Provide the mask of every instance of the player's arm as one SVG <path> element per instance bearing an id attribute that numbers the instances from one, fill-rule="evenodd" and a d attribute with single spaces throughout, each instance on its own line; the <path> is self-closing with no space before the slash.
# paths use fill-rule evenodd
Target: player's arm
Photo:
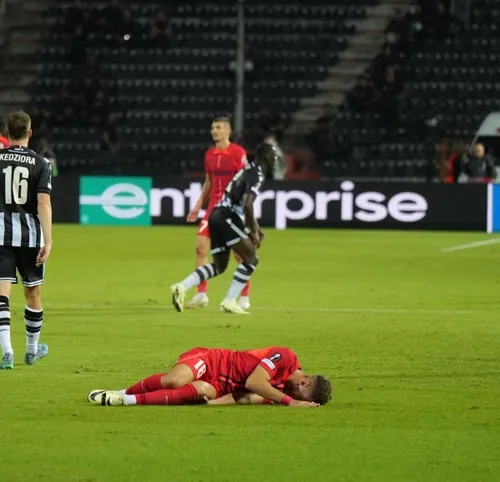
<path id="1" fill-rule="evenodd" d="M 270 403 L 270 401 L 266 401 L 260 396 L 253 393 L 239 392 L 228 394 L 216 399 L 207 402 L 208 405 L 257 405 L 261 404 Z"/>
<path id="2" fill-rule="evenodd" d="M 37 266 L 47 261 L 51 251 L 52 243 L 52 211 L 50 194 L 44 193 L 38 193 L 37 197 L 38 205 L 38 214 L 43 235 L 44 241 L 44 245 L 41 247 L 37 257 Z"/>
<path id="3" fill-rule="evenodd" d="M 41 164 L 40 178 L 39 176 L 37 187 L 37 205 L 38 215 L 44 240 L 44 244 L 40 249 L 37 258 L 37 265 L 43 264 L 48 258 L 50 254 L 52 245 L 52 210 L 51 201 L 52 179 L 52 171 L 49 163 L 45 161 Z"/>
<path id="4" fill-rule="evenodd" d="M 208 200 L 209 199 L 212 186 L 211 174 L 207 173 L 206 174 L 204 183 L 202 187 L 202 191 L 200 197 L 197 202 L 195 206 L 198 210 L 202 209 L 205 204 Z"/>
<path id="5" fill-rule="evenodd" d="M 260 246 L 261 236 L 261 232 L 260 227 L 255 217 L 254 210 L 254 201 L 256 197 L 256 194 L 252 192 L 247 192 L 244 207 L 245 221 L 247 226 L 250 231 L 255 244 Z"/>
<path id="6" fill-rule="evenodd" d="M 247 154 L 246 149 L 245 151 L 242 147 L 238 160 L 238 171 L 244 168 L 248 163 Z"/>
<path id="7" fill-rule="evenodd" d="M 270 384 L 271 376 L 263 367 L 258 365 L 246 381 L 245 388 L 254 393 L 277 404 L 282 404 L 297 407 L 318 407 L 319 405 L 315 403 L 295 400 L 275 388 Z"/>
<path id="8" fill-rule="evenodd" d="M 260 191 L 262 184 L 262 180 L 256 175 L 250 175 L 248 180 L 247 178 L 246 197 L 244 207 L 245 220 L 248 228 L 250 230 L 253 241 L 256 246 L 259 247 L 262 241 L 264 236 L 255 217 L 254 210 L 254 202 Z"/>
<path id="9" fill-rule="evenodd" d="M 199 212 L 203 207 L 208 200 L 209 199 L 212 185 L 211 174 L 206 173 L 204 182 L 200 196 L 193 209 L 189 213 L 187 219 L 188 222 L 196 222 Z"/>

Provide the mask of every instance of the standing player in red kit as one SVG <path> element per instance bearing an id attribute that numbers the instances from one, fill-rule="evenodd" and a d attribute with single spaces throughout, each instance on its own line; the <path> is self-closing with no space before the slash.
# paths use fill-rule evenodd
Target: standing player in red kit
<path id="1" fill-rule="evenodd" d="M 303 373 L 296 354 L 287 347 L 270 347 L 255 350 L 237 351 L 221 349 L 195 348 L 181 355 L 172 370 L 166 373 L 151 376 L 122 391 L 93 390 L 88 395 L 88 401 L 95 404 L 111 406 L 122 405 L 177 405 L 196 404 L 203 400 L 209 401 L 219 399 L 221 404 L 231 404 L 244 393 L 257 395 L 249 400 L 251 404 L 270 403 L 301 407 L 315 407 L 325 404 L 331 399 L 332 385 L 326 377 L 319 375 L 307 376 Z M 231 393 L 235 397 L 228 397 Z"/>
<path id="2" fill-rule="evenodd" d="M 211 123 L 211 135 L 216 145 L 205 152 L 205 180 L 200 198 L 187 216 L 187 222 L 196 222 L 200 211 L 209 198 L 209 203 L 204 216 L 199 226 L 196 248 L 196 268 L 208 264 L 210 248 L 210 235 L 208 227 L 208 217 L 215 206 L 221 201 L 224 191 L 236 173 L 242 169 L 247 163 L 246 151 L 242 147 L 230 142 L 231 128 L 230 120 L 225 117 L 218 117 Z M 197 294 L 186 304 L 186 308 L 197 308 L 206 307 L 209 301 L 207 293 L 207 281 L 203 281 L 198 287 Z M 250 280 L 243 289 L 238 304 L 245 310 L 250 307 L 249 294 Z"/>

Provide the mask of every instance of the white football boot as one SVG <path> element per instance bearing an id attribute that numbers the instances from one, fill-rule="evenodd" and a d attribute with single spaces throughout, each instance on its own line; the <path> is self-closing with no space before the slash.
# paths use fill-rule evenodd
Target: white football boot
<path id="1" fill-rule="evenodd" d="M 118 391 L 111 390 L 95 389 L 90 392 L 87 396 L 87 401 L 93 404 L 100 405 L 102 405 L 102 400 L 103 394 L 120 394 L 120 392 Z"/>
<path id="2" fill-rule="evenodd" d="M 189 309 L 193 309 L 204 308 L 208 306 L 209 300 L 209 299 L 206 293 L 196 293 L 194 297 L 188 302 L 186 304 L 186 308 Z"/>
<path id="3" fill-rule="evenodd" d="M 250 298 L 248 297 L 241 296 L 238 301 L 238 306 L 244 310 L 248 310 L 250 307 Z"/>
<path id="4" fill-rule="evenodd" d="M 182 283 L 178 283 L 171 286 L 172 299 L 172 303 L 175 308 L 178 312 L 182 312 L 184 308 L 184 302 L 186 290 Z"/>
<path id="5" fill-rule="evenodd" d="M 102 394 L 102 396 L 101 405 L 106 406 L 114 406 L 125 405 L 125 396 L 118 392 L 114 391 L 107 391 Z"/>
<path id="6" fill-rule="evenodd" d="M 243 314 L 248 315 L 249 313 L 239 306 L 237 302 L 234 300 L 223 300 L 221 304 L 220 305 L 220 310 L 226 313 Z"/>

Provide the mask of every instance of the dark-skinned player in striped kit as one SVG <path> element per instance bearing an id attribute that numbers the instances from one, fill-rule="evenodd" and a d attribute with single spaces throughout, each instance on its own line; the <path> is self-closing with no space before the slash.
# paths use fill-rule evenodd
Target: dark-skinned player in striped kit
<path id="1" fill-rule="evenodd" d="M 241 260 L 234 274 L 231 285 L 225 298 L 220 305 L 220 309 L 226 313 L 249 314 L 235 301 L 250 279 L 258 264 L 257 250 L 263 239 L 263 234 L 254 214 L 253 204 L 261 190 L 266 176 L 273 168 L 275 162 L 278 158 L 278 154 L 272 145 L 263 143 L 257 147 L 255 159 L 236 174 L 226 188 L 222 199 L 213 210 L 208 219 L 211 241 L 211 253 L 214 261 L 199 267 L 184 280 L 171 286 L 172 300 L 175 309 L 179 312 L 184 311 L 184 300 L 187 291 L 203 282 L 222 274 L 228 266 L 231 249 Z"/>

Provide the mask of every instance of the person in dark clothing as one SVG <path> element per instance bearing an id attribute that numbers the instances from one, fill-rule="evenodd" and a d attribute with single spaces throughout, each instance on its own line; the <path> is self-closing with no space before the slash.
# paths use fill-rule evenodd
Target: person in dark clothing
<path id="1" fill-rule="evenodd" d="M 167 11 L 163 9 L 159 9 L 152 23 L 150 34 L 150 39 L 153 44 L 159 46 L 168 46 L 170 39 L 170 21 L 167 15 Z"/>
<path id="2" fill-rule="evenodd" d="M 491 180 L 496 178 L 496 173 L 495 164 L 492 158 L 485 153 L 485 149 L 483 144 L 477 143 L 479 144 L 474 145 L 471 151 L 471 154 L 465 155 L 464 154 L 462 168 L 464 173 L 469 176 L 468 182 L 488 182 Z"/>
<path id="3" fill-rule="evenodd" d="M 279 143 L 282 139 L 283 133 L 285 126 L 284 122 L 281 115 L 277 112 L 266 108 L 261 111 L 259 117 L 259 121 L 262 134 L 265 135 L 268 133 L 273 133 L 276 137 Z"/>
<path id="4" fill-rule="evenodd" d="M 310 133 L 308 139 L 310 145 L 316 156 L 316 160 L 318 163 L 322 163 L 331 157 L 336 148 L 336 140 L 334 124 L 336 117 L 334 105 L 326 103 L 323 108 L 323 114 L 316 121 L 316 125 Z"/>
<path id="5" fill-rule="evenodd" d="M 114 153 L 118 152 L 119 148 L 119 137 L 114 115 L 112 113 L 108 117 L 102 133 L 102 142 L 103 148 L 110 152 Z"/>
<path id="6" fill-rule="evenodd" d="M 56 156 L 53 149 L 49 144 L 48 140 L 44 136 L 39 142 L 37 148 L 37 153 L 42 157 L 49 161 L 52 168 L 52 174 L 55 178 L 58 174 L 57 161 Z"/>

